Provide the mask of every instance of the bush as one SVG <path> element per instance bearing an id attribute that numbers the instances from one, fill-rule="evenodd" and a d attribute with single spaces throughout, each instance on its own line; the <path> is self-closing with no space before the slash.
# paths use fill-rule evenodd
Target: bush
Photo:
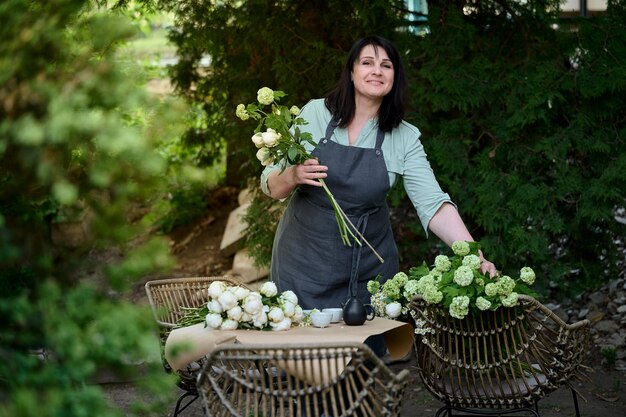
<path id="1" fill-rule="evenodd" d="M 2 324 L 0 378 L 0 416 L 120 416 L 93 381 L 100 369 L 137 372 L 137 363 L 145 363 L 145 381 L 155 401 L 136 405 L 136 414 L 147 415 L 163 405 L 163 390 L 173 382 L 161 369 L 154 321 L 147 310 L 124 301 L 122 295 L 134 279 L 172 266 L 165 241 L 147 238 L 130 242 L 130 237 L 145 236 L 147 224 L 140 219 L 132 224 L 127 221 L 131 205 L 143 202 L 154 193 L 167 167 L 145 134 L 136 114 L 146 101 L 132 68 L 118 66 L 112 58 L 118 44 L 135 33 L 121 18 L 93 12 L 88 1 L 74 0 L 29 1 L 13 0 L 0 4 L 0 133 L 0 318 Z M 52 227 L 68 220 L 86 220 L 84 227 L 91 239 L 67 249 L 52 241 Z M 119 260 L 103 265 L 89 262 L 91 251 L 114 248 Z"/>

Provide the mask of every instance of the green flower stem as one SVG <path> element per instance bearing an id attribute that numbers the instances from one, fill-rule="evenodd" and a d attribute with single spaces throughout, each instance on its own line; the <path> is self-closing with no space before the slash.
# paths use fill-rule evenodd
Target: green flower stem
<path id="1" fill-rule="evenodd" d="M 343 242 L 348 246 L 350 246 L 350 242 L 349 237 L 352 237 L 356 243 L 362 246 L 361 240 L 371 249 L 381 263 L 384 263 L 384 260 L 371 245 L 354 225 L 339 205 L 325 183 L 323 179 L 318 179 L 326 193 L 334 209 L 340 234 Z M 350 225 L 359 238 L 347 227 Z"/>

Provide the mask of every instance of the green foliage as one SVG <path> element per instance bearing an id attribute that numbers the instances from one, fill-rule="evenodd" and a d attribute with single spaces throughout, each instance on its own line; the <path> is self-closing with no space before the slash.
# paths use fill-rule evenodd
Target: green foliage
<path id="1" fill-rule="evenodd" d="M 561 21 L 545 10 L 505 1 L 489 3 L 495 8 L 478 7 L 470 14 L 443 2 L 430 2 L 431 35 L 419 42 L 409 64 L 415 71 L 414 93 L 417 124 L 424 133 L 423 142 L 442 186 L 451 194 L 490 258 L 505 272 L 520 264 L 543 265 L 540 272 L 560 294 L 583 289 L 615 275 L 619 267 L 616 239 L 624 233 L 623 227 L 613 219 L 615 209 L 624 206 L 623 191 L 626 187 L 625 128 L 623 114 L 626 80 L 625 5 L 614 5 L 605 16 L 568 22 Z M 509 13 L 505 18 L 498 6 L 506 7 Z M 551 27 L 557 23 L 561 24 L 561 31 Z"/>
<path id="2" fill-rule="evenodd" d="M 257 89 L 266 86 L 289 92 L 289 102 L 300 107 L 309 99 L 320 96 L 331 88 L 338 77 L 346 53 L 356 37 L 375 32 L 395 37 L 393 32 L 399 25 L 395 7 L 402 5 L 402 1 L 372 1 L 365 9 L 359 1 L 282 1 L 256 0 L 243 2 L 185 1 L 172 0 L 159 3 L 175 14 L 175 28 L 169 38 L 177 45 L 180 61 L 173 67 L 171 75 L 178 91 L 190 101 L 201 106 L 204 115 L 202 124 L 189 129 L 185 137 L 185 144 L 203 146 L 202 162 L 209 164 L 221 155 L 223 147 L 227 147 L 227 181 L 234 185 L 244 185 L 247 179 L 260 174 L 260 168 L 254 157 L 254 148 L 249 145 L 250 132 L 246 124 L 236 119 L 234 109 L 239 104 L 254 101 Z M 203 58 L 211 62 L 209 67 L 202 63 Z"/>
<path id="3" fill-rule="evenodd" d="M 270 265 L 274 234 L 278 222 L 287 203 L 278 201 L 270 198 L 260 191 L 257 185 L 253 183 L 249 187 L 252 192 L 252 199 L 250 205 L 243 216 L 243 220 L 247 225 L 245 232 L 246 241 L 245 245 L 251 258 L 257 267 L 265 267 Z"/>
<path id="4" fill-rule="evenodd" d="M 146 390 L 155 398 L 150 404 L 138 403 L 131 415 L 152 415 L 164 405 L 163 389 L 173 383 L 161 368 L 154 322 L 147 311 L 110 294 L 122 294 L 137 277 L 168 269 L 172 263 L 165 242 L 159 239 L 132 239 L 144 236 L 149 225 L 132 211 L 156 193 L 167 165 L 145 133 L 150 118 L 141 111 L 147 100 L 139 86 L 142 82 L 131 67 L 118 65 L 114 58 L 117 46 L 136 33 L 122 17 L 92 12 L 86 0 L 55 0 L 44 2 L 13 0 L 0 4 L 0 131 L 0 318 L 2 324 L 0 378 L 0 416 L 120 416 L 93 381 L 100 370 L 116 370 L 127 377 L 138 378 L 136 363 L 145 363 Z M 68 248 L 53 240 L 53 231 L 71 221 L 81 224 L 91 237 Z M 119 260 L 103 266 L 90 261 L 91 252 L 114 248 Z"/>

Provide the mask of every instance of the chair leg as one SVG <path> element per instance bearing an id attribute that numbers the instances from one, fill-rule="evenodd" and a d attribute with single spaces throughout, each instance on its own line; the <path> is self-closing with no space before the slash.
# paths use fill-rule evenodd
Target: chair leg
<path id="1" fill-rule="evenodd" d="M 198 393 L 194 391 L 187 391 L 181 395 L 177 401 L 172 417 L 176 417 L 181 413 L 199 397 Z M 192 397 L 185 405 L 181 407 L 183 400 L 188 397 Z"/>
<path id="2" fill-rule="evenodd" d="M 576 417 L 580 417 L 579 407 L 578 403 L 577 394 L 575 390 L 571 388 L 570 387 L 571 392 L 572 392 L 575 409 Z"/>

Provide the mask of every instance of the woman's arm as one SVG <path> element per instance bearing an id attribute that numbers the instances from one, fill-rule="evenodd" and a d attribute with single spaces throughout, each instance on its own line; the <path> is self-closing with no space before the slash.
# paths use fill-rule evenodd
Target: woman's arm
<path id="1" fill-rule="evenodd" d="M 451 203 L 443 203 L 439 209 L 431 219 L 428 228 L 450 247 L 454 241 L 460 240 L 467 241 L 474 241 L 474 240 L 461 218 L 456 209 Z M 485 274 L 489 273 L 491 277 L 495 276 L 497 272 L 494 264 L 484 258 L 481 250 L 479 253 L 481 261 L 481 271 Z"/>
<path id="2" fill-rule="evenodd" d="M 268 176 L 267 185 L 270 196 L 275 199 L 281 199 L 286 198 L 299 184 L 306 184 L 314 186 L 322 186 L 318 179 L 327 177 L 327 166 L 319 164 L 318 160 L 312 158 L 305 161 L 304 164 L 287 167 L 282 173 L 278 170 L 274 171 Z"/>

